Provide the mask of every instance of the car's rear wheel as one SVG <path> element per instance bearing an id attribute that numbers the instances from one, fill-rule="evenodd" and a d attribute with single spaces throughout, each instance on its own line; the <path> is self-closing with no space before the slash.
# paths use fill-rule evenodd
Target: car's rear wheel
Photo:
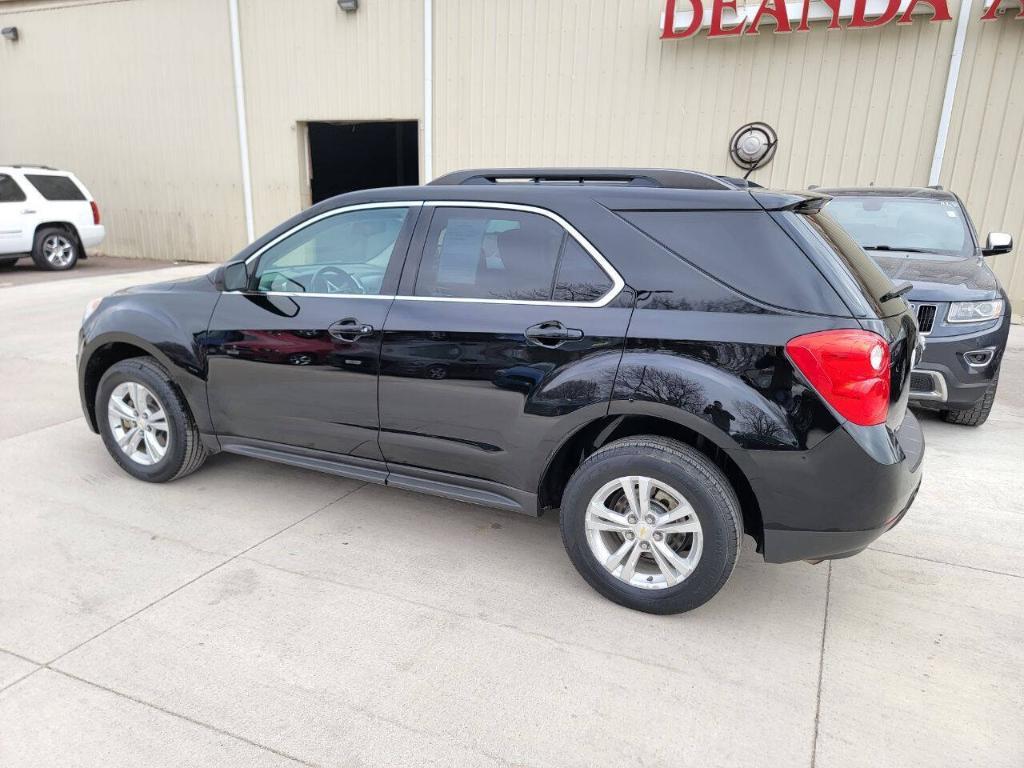
<path id="1" fill-rule="evenodd" d="M 108 452 L 123 469 L 136 478 L 151 482 L 163 482 L 181 477 L 198 469 L 207 456 L 193 418 L 184 399 L 172 383 L 165 369 L 151 357 L 138 357 L 118 362 L 105 372 L 99 383 L 95 403 L 97 423 Z"/>
<path id="2" fill-rule="evenodd" d="M 644 436 L 612 442 L 586 459 L 573 475 L 564 491 L 560 522 L 563 540 L 571 561 L 587 582 L 602 595 L 626 607 L 666 615 L 691 610 L 711 599 L 725 585 L 737 561 L 742 528 L 740 505 L 725 475 L 705 455 L 682 443 L 657 436 Z"/>
<path id="3" fill-rule="evenodd" d="M 12 258 L 0 258 L 0 269 L 4 269 L 9 268 L 14 266 L 18 260 L 17 256 Z"/>
<path id="4" fill-rule="evenodd" d="M 946 410 L 941 413 L 942 418 L 949 423 L 968 426 L 979 426 L 985 423 L 990 414 L 994 401 L 998 384 L 999 372 L 997 371 L 985 393 L 975 404 L 971 409 Z"/>
<path id="5" fill-rule="evenodd" d="M 64 228 L 48 227 L 37 231 L 32 256 L 35 263 L 39 268 L 55 271 L 60 271 L 72 269 L 80 256 L 78 240 Z"/>

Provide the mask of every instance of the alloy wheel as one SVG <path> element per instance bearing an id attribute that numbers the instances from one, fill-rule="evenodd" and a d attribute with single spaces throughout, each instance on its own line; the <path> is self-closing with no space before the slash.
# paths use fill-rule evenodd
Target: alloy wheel
<path id="1" fill-rule="evenodd" d="M 703 534 L 700 522 L 693 508 L 682 493 L 667 484 L 653 478 L 641 476 L 629 476 L 615 479 L 601 487 L 592 497 L 585 516 L 586 537 L 592 553 L 605 569 L 622 582 L 642 589 L 665 589 L 679 584 L 692 574 L 700 559 L 703 546 Z"/>
<path id="2" fill-rule="evenodd" d="M 49 235 L 43 242 L 43 253 L 44 257 L 48 263 L 56 267 L 67 267 L 72 261 L 74 257 L 74 245 L 67 237 L 60 235 Z"/>
<path id="3" fill-rule="evenodd" d="M 170 431 L 164 407 L 152 392 L 144 386 L 135 382 L 124 382 L 116 386 L 108 400 L 108 419 L 111 433 L 122 452 L 135 463 L 148 466 L 158 463 L 166 454 L 170 440 Z"/>

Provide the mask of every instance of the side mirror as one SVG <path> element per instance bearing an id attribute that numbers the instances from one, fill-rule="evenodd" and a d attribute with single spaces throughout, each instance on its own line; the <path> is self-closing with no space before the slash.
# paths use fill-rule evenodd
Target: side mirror
<path id="1" fill-rule="evenodd" d="M 244 262 L 234 262 L 228 264 L 224 267 L 222 279 L 225 291 L 245 291 L 249 286 L 249 277 L 247 266 Z"/>
<path id="2" fill-rule="evenodd" d="M 1010 252 L 1013 247 L 1013 240 L 1011 235 L 1007 233 L 996 232 L 988 233 L 986 244 L 982 251 L 983 256 L 991 256 Z"/>

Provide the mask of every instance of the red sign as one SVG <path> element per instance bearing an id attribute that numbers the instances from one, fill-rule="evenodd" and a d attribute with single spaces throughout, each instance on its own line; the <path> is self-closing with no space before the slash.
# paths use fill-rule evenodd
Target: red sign
<path id="1" fill-rule="evenodd" d="M 809 31 L 809 21 L 828 19 L 828 29 L 843 29 L 840 19 L 849 18 L 846 28 L 854 29 L 879 27 L 894 21 L 900 24 L 910 23 L 912 14 L 931 11 L 929 22 L 951 21 L 947 0 L 854 0 L 851 4 L 842 0 L 802 0 L 796 3 L 787 3 L 783 0 L 762 0 L 752 13 L 750 7 L 737 10 L 737 0 L 706 0 L 710 6 L 709 11 L 704 8 L 705 0 L 682 0 L 681 5 L 689 5 L 692 11 L 687 27 L 678 31 L 675 26 L 677 0 L 666 0 L 661 39 L 689 38 L 704 26 L 709 26 L 708 37 L 721 37 L 758 34 L 767 17 L 771 17 L 776 32 L 781 33 Z M 993 19 L 1001 0 L 995 0 L 983 19 Z M 799 21 L 794 28 L 792 21 Z M 705 14 L 710 14 L 706 23 Z"/>

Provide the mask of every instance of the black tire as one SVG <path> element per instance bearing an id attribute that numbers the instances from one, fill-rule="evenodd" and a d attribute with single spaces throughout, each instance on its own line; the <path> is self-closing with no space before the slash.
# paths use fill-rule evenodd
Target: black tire
<path id="1" fill-rule="evenodd" d="M 560 527 L 565 548 L 576 569 L 593 588 L 608 599 L 629 608 L 655 614 L 674 614 L 694 609 L 711 599 L 724 585 L 733 572 L 738 557 L 742 530 L 742 514 L 737 496 L 724 474 L 702 453 L 680 442 L 656 436 L 641 436 L 616 441 L 599 449 L 579 466 L 566 485 L 560 515 Z M 608 571 L 591 550 L 585 529 L 587 507 L 592 497 L 606 484 L 621 476 L 646 476 L 665 483 L 682 493 L 693 508 L 702 528 L 703 550 L 692 574 L 676 585 L 659 589 L 646 589 L 630 585 Z"/>
<path id="2" fill-rule="evenodd" d="M 990 414 L 996 394 L 999 376 L 998 370 L 982 397 L 978 400 L 972 408 L 959 410 L 946 410 L 941 413 L 942 418 L 949 423 L 975 427 L 984 424 Z"/>
<path id="3" fill-rule="evenodd" d="M 32 252 L 32 258 L 38 268 L 53 271 L 64 271 L 73 269 L 81 255 L 81 246 L 76 235 L 63 228 L 57 227 L 45 227 L 37 231 Z M 58 257 L 51 253 L 50 246 L 59 244 L 62 256 Z"/>
<path id="4" fill-rule="evenodd" d="M 0 269 L 5 269 L 10 268 L 14 266 L 18 260 L 18 257 L 9 258 L 5 257 L 0 259 Z"/>
<path id="5" fill-rule="evenodd" d="M 207 453 L 202 443 L 199 432 L 186 401 L 171 381 L 167 371 L 152 357 L 138 357 L 124 360 L 113 365 L 103 375 L 98 386 L 95 404 L 97 424 L 107 450 L 118 464 L 133 477 L 149 482 L 164 482 L 182 477 L 196 471 L 206 459 Z M 150 465 L 139 464 L 127 455 L 119 446 L 112 430 L 108 408 L 109 399 L 117 385 L 128 382 L 142 384 L 157 398 L 167 417 L 168 435 L 166 452 L 160 460 Z"/>

